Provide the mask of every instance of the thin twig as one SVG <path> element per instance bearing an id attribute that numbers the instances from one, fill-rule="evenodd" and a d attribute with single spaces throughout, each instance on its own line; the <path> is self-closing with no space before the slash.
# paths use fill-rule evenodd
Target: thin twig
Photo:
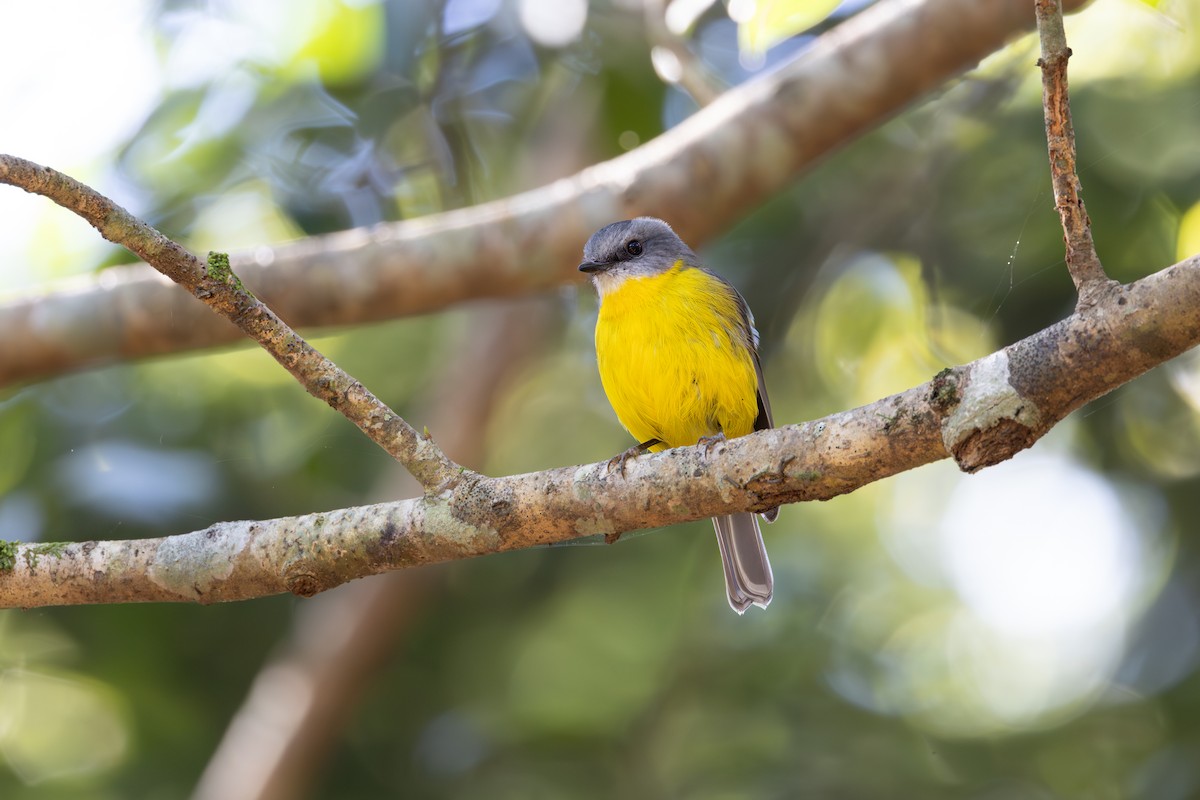
<path id="1" fill-rule="evenodd" d="M 1067 66 L 1071 51 L 1067 45 L 1063 23 L 1061 0 L 1035 0 L 1037 25 L 1042 54 L 1037 63 L 1042 70 L 1043 88 L 1043 103 L 1048 151 L 1055 202 L 1063 229 L 1066 248 L 1066 263 L 1079 296 L 1079 303 L 1083 308 L 1094 302 L 1094 293 L 1113 284 L 1107 276 L 1096 252 L 1076 170 L 1076 149 L 1068 95 Z"/>
<path id="2" fill-rule="evenodd" d="M 214 254 L 207 263 L 92 188 L 54 170 L 14 156 L 0 154 L 0 181 L 43 196 L 86 219 L 104 238 L 128 249 L 231 322 L 270 353 L 311 394 L 337 410 L 408 469 L 427 490 L 457 478 L 462 471 L 427 436 L 423 436 L 357 381 L 301 338 L 250 291 L 246 289 L 230 269 L 227 255 Z"/>

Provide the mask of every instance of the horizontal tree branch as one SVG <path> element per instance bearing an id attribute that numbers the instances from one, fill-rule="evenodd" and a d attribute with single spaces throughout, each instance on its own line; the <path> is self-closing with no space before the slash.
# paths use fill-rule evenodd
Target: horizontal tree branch
<path id="1" fill-rule="evenodd" d="M 471 473 L 451 488 L 416 499 L 273 520 L 219 523 L 200 531 L 157 539 L 9 546 L 0 555 L 12 568 L 0 574 L 0 607 L 148 601 L 215 603 L 289 592 L 307 597 L 352 579 L 389 570 L 559 542 L 593 534 L 611 534 L 800 501 L 828 499 L 880 479 L 951 455 L 969 473 L 1003 460 L 1029 446 L 1073 410 L 1200 343 L 1200 255 L 1145 278 L 1098 294 L 1093 306 L 976 362 L 942 371 L 929 382 L 861 408 L 728 441 L 706 452 L 704 447 L 679 448 L 630 460 L 623 476 L 607 470 L 607 462 L 494 479 Z"/>
<path id="2" fill-rule="evenodd" d="M 293 327 L 347 325 L 430 311 L 472 298 L 519 295 L 573 282 L 581 244 L 600 224 L 645 213 L 669 219 L 686 241 L 699 245 L 782 189 L 816 161 L 982 59 L 1035 22 L 1027 0 L 885 0 L 829 32 L 793 62 L 730 91 L 671 131 L 624 155 L 547 186 L 495 202 L 405 222 L 354 230 L 233 256 L 233 268 L 243 281 Z M 41 378 L 92 365 L 230 344 L 240 338 L 236 329 L 210 315 L 153 272 L 135 266 L 112 269 L 0 305 L 0 386 Z"/>

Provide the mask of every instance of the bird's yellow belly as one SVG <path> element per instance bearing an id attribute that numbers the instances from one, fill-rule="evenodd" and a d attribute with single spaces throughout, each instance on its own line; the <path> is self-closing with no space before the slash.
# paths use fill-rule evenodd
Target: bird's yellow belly
<path id="1" fill-rule="evenodd" d="M 740 313 L 735 297 L 716 278 L 699 270 L 679 267 L 657 276 L 627 279 L 616 289 L 603 295 L 596 332 L 596 345 L 600 376 L 607 396 L 621 424 L 640 442 L 656 439 L 664 443 L 651 449 L 695 444 L 701 438 L 722 432 L 731 438 L 751 433 L 757 413 L 757 380 L 752 357 L 739 327 Z"/>

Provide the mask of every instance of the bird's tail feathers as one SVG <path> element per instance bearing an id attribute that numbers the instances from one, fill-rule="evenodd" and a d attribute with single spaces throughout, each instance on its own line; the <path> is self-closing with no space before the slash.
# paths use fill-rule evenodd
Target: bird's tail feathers
<path id="1" fill-rule="evenodd" d="M 752 604 L 765 608 L 771 601 L 773 589 L 773 575 L 759 526 L 755 515 L 748 512 L 712 518 L 719 544 L 730 606 L 739 614 L 743 614 Z"/>

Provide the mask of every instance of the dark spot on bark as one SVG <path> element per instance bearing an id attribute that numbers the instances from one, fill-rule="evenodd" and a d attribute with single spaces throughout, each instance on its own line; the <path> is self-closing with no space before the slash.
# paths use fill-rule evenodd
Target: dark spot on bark
<path id="1" fill-rule="evenodd" d="M 393 520 L 389 519 L 385 524 L 380 539 L 380 544 L 386 547 L 391 545 L 398 536 L 398 529 Z"/>
<path id="2" fill-rule="evenodd" d="M 1009 382 L 1022 398 L 1028 398 L 1040 408 L 1054 407 L 1053 399 L 1066 387 L 1060 371 L 1064 361 L 1064 351 L 1088 346 L 1077 341 L 1082 332 L 1069 330 L 1066 322 L 1058 322 L 1040 333 L 1011 345 L 1007 350 L 1009 361 Z"/>
<path id="3" fill-rule="evenodd" d="M 293 594 L 302 597 L 311 597 L 319 593 L 322 589 L 321 585 L 316 576 L 309 573 L 299 572 L 300 573 L 289 574 L 286 578 L 286 584 L 289 591 Z"/>
<path id="4" fill-rule="evenodd" d="M 1166 360 L 1176 355 L 1178 350 L 1171 341 L 1161 335 L 1155 330 L 1142 329 L 1135 332 L 1133 336 L 1133 344 L 1137 349 L 1158 361 Z"/>
<path id="5" fill-rule="evenodd" d="M 451 512 L 454 518 L 469 526 L 503 526 L 515 505 L 512 491 L 501 482 L 474 476 L 464 476 L 463 482 L 454 488 L 451 499 Z"/>

